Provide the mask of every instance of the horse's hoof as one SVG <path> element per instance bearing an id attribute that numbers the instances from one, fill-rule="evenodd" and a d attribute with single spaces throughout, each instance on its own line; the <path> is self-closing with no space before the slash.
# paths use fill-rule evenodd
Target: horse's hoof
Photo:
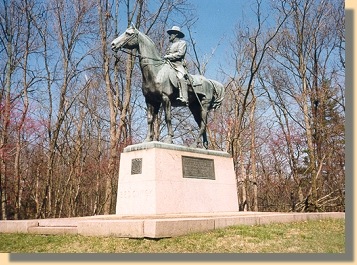
<path id="1" fill-rule="evenodd" d="M 196 142 L 192 144 L 191 143 L 190 148 L 198 148 L 198 143 Z"/>
<path id="2" fill-rule="evenodd" d="M 172 139 L 173 138 L 169 137 L 165 139 L 164 143 L 171 144 L 173 143 Z"/>
<path id="3" fill-rule="evenodd" d="M 208 142 L 204 142 L 203 145 L 205 149 L 208 149 Z"/>

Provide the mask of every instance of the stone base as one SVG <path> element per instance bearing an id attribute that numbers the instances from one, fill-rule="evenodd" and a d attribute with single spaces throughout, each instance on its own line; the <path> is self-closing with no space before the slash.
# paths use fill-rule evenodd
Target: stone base
<path id="1" fill-rule="evenodd" d="M 85 236 L 109 236 L 131 238 L 160 238 L 184 235 L 195 232 L 202 232 L 237 225 L 259 225 L 273 223 L 280 223 L 297 222 L 311 220 L 319 220 L 331 218 L 344 219 L 346 214 L 342 212 L 308 213 L 247 212 L 242 212 L 177 214 L 175 215 L 131 216 L 109 215 L 102 216 L 82 217 L 51 219 L 28 220 L 24 221 L 0 221 L 0 233 L 18 233 L 41 234 L 77 234 Z"/>
<path id="2" fill-rule="evenodd" d="M 200 213 L 231 212 L 238 211 L 238 204 L 236 182 L 232 158 L 225 152 L 206 150 L 186 147 L 158 142 L 151 142 L 136 145 L 128 146 L 121 155 L 116 212 L 117 215 L 146 215 Z"/>

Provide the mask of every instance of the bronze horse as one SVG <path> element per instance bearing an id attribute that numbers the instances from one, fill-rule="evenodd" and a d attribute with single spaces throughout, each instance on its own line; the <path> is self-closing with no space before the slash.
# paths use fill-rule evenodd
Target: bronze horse
<path id="1" fill-rule="evenodd" d="M 171 121 L 171 107 L 182 106 L 181 102 L 177 100 L 179 95 L 178 82 L 175 71 L 168 61 L 162 59 L 152 40 L 133 26 L 131 26 L 121 35 L 112 41 L 111 45 L 111 49 L 116 52 L 121 49 L 137 49 L 142 75 L 142 90 L 147 106 L 147 121 L 148 127 L 147 136 L 145 141 L 154 141 L 154 128 L 153 123 L 158 112 L 162 105 L 165 112 L 165 119 L 168 132 L 168 136 L 165 142 L 172 143 L 173 131 Z M 216 81 L 208 79 L 201 75 L 191 75 L 190 81 L 188 87 L 188 106 L 196 121 L 199 127 L 199 133 L 193 145 L 197 148 L 201 135 L 203 139 L 203 146 L 208 149 L 208 143 L 206 131 L 207 119 L 209 110 L 217 108 L 220 106 L 223 99 L 225 90 L 223 85 Z"/>

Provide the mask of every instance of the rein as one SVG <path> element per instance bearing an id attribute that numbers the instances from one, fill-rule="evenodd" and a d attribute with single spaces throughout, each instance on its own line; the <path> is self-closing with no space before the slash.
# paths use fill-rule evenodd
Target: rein
<path id="1" fill-rule="evenodd" d="M 163 59 L 159 59 L 150 57 L 143 56 L 139 53 L 134 55 L 132 52 L 129 52 L 121 48 L 119 48 L 119 50 L 127 54 L 135 57 L 141 59 L 147 59 L 155 61 L 157 61 L 157 63 L 143 63 L 146 65 L 151 65 L 158 66 L 166 63 L 169 62 Z M 115 54 L 112 55 L 117 59 L 115 60 L 119 60 L 119 57 Z"/>

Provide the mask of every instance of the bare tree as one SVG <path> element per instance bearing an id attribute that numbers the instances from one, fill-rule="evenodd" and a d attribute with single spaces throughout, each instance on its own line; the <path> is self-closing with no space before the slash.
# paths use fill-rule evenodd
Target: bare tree
<path id="1" fill-rule="evenodd" d="M 1 38 L 2 48 L 1 52 L 6 54 L 6 63 L 3 71 L 6 75 L 2 76 L 1 84 L 0 102 L 3 107 L 1 114 L 1 133 L 0 137 L 1 163 L 0 175 L 1 177 L 0 187 L 1 193 L 1 219 L 6 220 L 7 218 L 6 210 L 7 206 L 7 192 L 8 186 L 7 182 L 8 176 L 8 164 L 7 166 L 9 128 L 11 107 L 11 87 L 12 79 L 15 69 L 17 60 L 13 45 L 16 39 L 16 20 L 17 9 L 14 3 L 9 3 L 6 1 L 2 1 L 1 12 Z"/>
<path id="2" fill-rule="evenodd" d="M 328 0 L 318 4 L 313 1 L 289 1 L 289 7 L 293 12 L 279 38 L 279 43 L 272 57 L 278 61 L 280 65 L 280 69 L 286 73 L 285 78 L 290 78 L 287 76 L 294 76 L 295 84 L 284 83 L 285 88 L 279 87 L 278 95 L 282 96 L 280 91 L 282 91 L 297 103 L 301 111 L 303 119 L 299 121 L 289 110 L 288 113 L 291 119 L 296 122 L 304 129 L 307 143 L 307 166 L 304 173 L 310 176 L 311 185 L 306 195 L 306 210 L 316 210 L 318 207 L 317 203 L 321 189 L 321 166 L 326 163 L 326 151 L 322 146 L 327 140 L 326 135 L 327 128 L 325 127 L 326 109 L 329 99 L 335 97 L 331 93 L 331 87 L 327 84 L 331 84 L 329 76 L 334 76 L 335 69 L 331 67 L 330 61 L 333 52 L 336 48 L 338 43 L 335 37 L 336 26 L 333 22 L 333 15 L 336 7 Z M 297 86 L 299 90 L 295 89 Z M 286 112 L 286 106 L 284 108 Z"/>
<path id="3" fill-rule="evenodd" d="M 256 183 L 257 177 L 256 175 L 255 164 L 252 168 L 252 179 L 249 179 L 249 174 L 245 173 L 246 168 L 242 165 L 244 159 L 240 157 L 242 151 L 243 141 L 243 135 L 246 131 L 249 118 L 246 113 L 251 111 L 254 116 L 256 101 L 254 94 L 256 79 L 266 56 L 266 52 L 288 17 L 288 12 L 278 18 L 274 27 L 269 29 L 266 25 L 268 24 L 267 20 L 268 16 L 263 14 L 262 9 L 262 1 L 257 0 L 255 4 L 255 17 L 256 19 L 255 26 L 241 25 L 237 25 L 236 38 L 232 43 L 234 63 L 236 67 L 235 76 L 230 77 L 231 82 L 227 89 L 233 88 L 234 95 L 233 100 L 235 101 L 233 118 L 235 116 L 234 125 L 231 127 L 232 131 L 228 140 L 228 144 L 227 148 L 234 158 L 236 167 L 241 169 L 237 173 L 237 183 L 246 183 L 241 187 L 244 189 L 241 194 L 245 194 L 241 200 L 242 205 L 247 203 L 247 194 L 248 183 L 253 183 L 254 191 L 252 200 L 254 204 L 253 208 L 257 211 L 257 187 Z M 252 126 L 251 130 L 254 130 L 254 120 L 251 115 Z M 252 160 L 254 160 L 255 154 L 250 148 Z M 255 145 L 255 140 L 250 141 L 253 149 Z M 280 5 L 285 6 L 285 0 Z M 274 11 L 278 7 L 273 7 Z M 246 176 L 243 180 L 241 176 Z M 251 137 L 255 137 L 253 134 Z"/>
<path id="4" fill-rule="evenodd" d="M 30 54 L 35 51 L 35 47 L 31 47 L 33 42 L 36 35 L 32 29 L 32 23 L 33 17 L 37 15 L 33 12 L 34 10 L 34 2 L 26 0 L 22 2 L 22 6 L 19 7 L 21 13 L 25 15 L 24 24 L 24 29 L 23 33 L 24 37 L 24 53 L 22 59 L 21 65 L 23 70 L 23 79 L 22 83 L 23 85 L 22 98 L 23 106 L 17 126 L 16 131 L 17 134 L 14 167 L 14 172 L 16 180 L 16 188 L 15 192 L 16 200 L 14 219 L 19 219 L 22 202 L 22 194 L 24 187 L 23 185 L 24 179 L 23 173 L 21 167 L 21 160 L 22 150 L 25 144 L 22 140 L 22 135 L 26 125 L 26 120 L 29 107 L 29 97 L 28 95 L 30 86 L 34 81 L 37 78 L 29 75 L 28 70 L 29 65 L 28 62 Z"/>
<path id="5" fill-rule="evenodd" d="M 80 73 L 83 71 L 82 64 L 88 54 L 88 50 L 83 52 L 78 57 L 78 46 L 80 42 L 93 28 L 87 27 L 93 18 L 90 14 L 92 10 L 93 4 L 91 1 L 84 3 L 76 3 L 69 1 L 55 1 L 49 5 L 53 11 L 51 15 L 56 22 L 54 29 L 42 29 L 43 32 L 50 33 L 56 33 L 56 37 L 59 50 L 61 56 L 59 61 L 46 63 L 47 70 L 48 88 L 48 94 L 50 102 L 50 106 L 48 114 L 48 128 L 49 146 L 47 167 L 45 193 L 42 202 L 40 212 L 41 216 L 56 216 L 57 210 L 56 203 L 61 193 L 59 179 L 58 177 L 54 183 L 55 163 L 58 152 L 59 140 L 62 127 L 69 111 L 75 102 L 77 95 L 81 93 L 80 89 L 69 97 L 69 92 L 74 89 Z M 53 85 L 50 81 L 59 77 L 53 76 L 51 67 L 56 66 L 57 64 L 61 65 L 62 72 L 57 71 L 56 74 L 61 73 L 60 82 L 55 84 L 59 86 L 59 90 L 55 92 L 58 96 L 58 103 L 54 102 L 53 91 Z M 53 104 L 57 104 L 55 116 L 54 111 Z M 50 38 L 50 34 L 43 37 Z M 49 40 L 45 40 L 47 44 Z"/>
<path id="6" fill-rule="evenodd" d="M 2 67 L 0 102 L 1 107 L 0 114 L 1 121 L 0 138 L 1 161 L 0 176 L 1 219 L 7 219 L 11 211 L 11 218 L 19 219 L 22 200 L 23 180 L 21 161 L 22 149 L 25 144 L 22 139 L 22 135 L 26 129 L 26 121 L 29 105 L 28 92 L 36 77 L 28 75 L 30 72 L 28 62 L 30 54 L 35 50 L 33 46 L 34 38 L 31 29 L 33 17 L 35 17 L 34 8 L 35 4 L 31 1 L 17 2 L 12 0 L 10 3 L 3 1 L 0 6 L 1 13 L 0 42 L 3 49 L 0 50 L 1 57 L 5 63 Z M 15 181 L 10 184 L 11 174 Z M 22 81 L 18 76 L 22 74 Z M 10 201 L 15 203 L 10 205 Z"/>

